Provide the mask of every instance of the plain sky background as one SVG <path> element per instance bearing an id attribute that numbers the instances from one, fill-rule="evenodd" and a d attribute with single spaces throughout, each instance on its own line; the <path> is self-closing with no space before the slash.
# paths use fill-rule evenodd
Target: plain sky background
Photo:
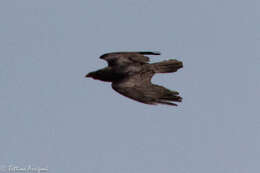
<path id="1" fill-rule="evenodd" d="M 5 168 L 9 165 L 24 167 L 31 165 L 35 167 L 48 167 L 50 173 L 213 173 L 260 173 L 260 116 L 259 112 L 260 84 L 260 17 L 259 2 L 239 0 L 102 0 L 1 0 L 0 5 L 0 146 L 0 167 Z M 144 50 L 161 51 L 161 56 L 151 57 L 153 62 L 171 58 L 176 58 L 184 62 L 184 68 L 173 74 L 155 75 L 153 82 L 178 91 L 184 99 L 178 107 L 145 105 L 126 98 L 113 91 L 109 84 L 84 78 L 85 73 L 104 67 L 107 63 L 97 58 L 104 53 L 114 51 L 136 51 Z"/>

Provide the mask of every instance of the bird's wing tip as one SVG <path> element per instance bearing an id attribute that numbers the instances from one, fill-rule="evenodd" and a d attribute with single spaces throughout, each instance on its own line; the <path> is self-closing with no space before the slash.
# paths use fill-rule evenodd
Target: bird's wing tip
<path id="1" fill-rule="evenodd" d="M 143 52 L 138 52 L 139 54 L 148 55 L 161 55 L 161 52 L 159 51 L 141 51 Z"/>
<path id="2" fill-rule="evenodd" d="M 153 51 L 154 55 L 161 55 L 161 52 L 159 51 Z"/>

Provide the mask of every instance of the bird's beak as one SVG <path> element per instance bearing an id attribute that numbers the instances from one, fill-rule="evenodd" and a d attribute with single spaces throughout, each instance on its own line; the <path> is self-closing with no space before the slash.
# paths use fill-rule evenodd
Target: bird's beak
<path id="1" fill-rule="evenodd" d="M 91 77 L 90 73 L 89 73 L 85 75 L 86 78 Z"/>

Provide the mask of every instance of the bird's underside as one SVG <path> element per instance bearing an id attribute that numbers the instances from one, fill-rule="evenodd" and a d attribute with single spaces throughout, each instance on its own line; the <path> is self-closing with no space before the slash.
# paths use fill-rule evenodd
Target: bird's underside
<path id="1" fill-rule="evenodd" d="M 155 73 L 168 73 L 175 72 L 179 69 L 183 67 L 182 62 L 174 59 L 149 64 L 149 59 L 146 55 L 161 55 L 157 52 L 115 52 L 113 53 L 108 53 L 101 56 L 100 58 L 106 60 L 108 63 L 108 67 L 92 72 L 88 73 L 85 77 L 90 77 L 94 79 L 103 81 L 108 82 L 112 82 L 112 88 L 119 93 L 127 97 L 140 102 L 153 105 L 158 104 L 164 104 L 176 106 L 178 105 L 175 102 L 181 102 L 182 100 L 177 91 L 172 91 L 162 86 L 153 84 L 151 83 L 151 79 Z"/>

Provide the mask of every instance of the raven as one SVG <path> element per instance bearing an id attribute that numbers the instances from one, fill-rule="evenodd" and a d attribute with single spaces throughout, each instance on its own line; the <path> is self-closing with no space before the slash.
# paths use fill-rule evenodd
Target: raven
<path id="1" fill-rule="evenodd" d="M 168 105 L 177 106 L 178 105 L 172 102 L 181 102 L 183 97 L 180 97 L 178 92 L 170 90 L 162 86 L 151 83 L 151 79 L 155 73 L 168 73 L 175 72 L 179 69 L 183 67 L 182 62 L 174 59 L 167 60 L 155 63 L 148 63 L 149 59 L 146 55 L 160 55 L 160 52 L 110 52 L 112 53 L 107 53 L 100 56 L 100 59 L 107 60 L 108 66 L 102 69 L 88 73 L 85 77 L 88 77 L 106 82 L 112 82 L 112 88 L 119 93 L 129 98 L 143 103 L 152 105 L 159 104 L 164 104 Z"/>

